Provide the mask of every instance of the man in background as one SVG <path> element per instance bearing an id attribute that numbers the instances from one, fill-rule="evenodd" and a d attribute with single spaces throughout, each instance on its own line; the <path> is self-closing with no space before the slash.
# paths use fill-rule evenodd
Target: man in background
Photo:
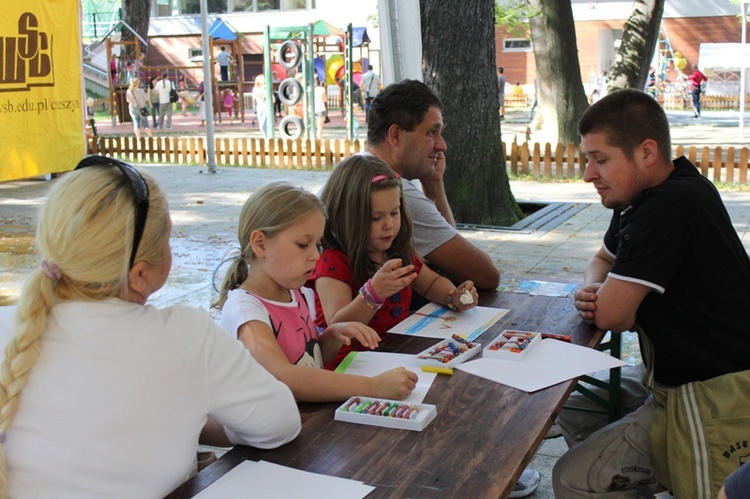
<path id="1" fill-rule="evenodd" d="M 368 122 L 369 109 L 373 100 L 380 92 L 381 81 L 379 75 L 373 71 L 373 66 L 368 64 L 368 70 L 362 77 L 360 86 L 364 94 L 365 106 L 365 121 Z"/>

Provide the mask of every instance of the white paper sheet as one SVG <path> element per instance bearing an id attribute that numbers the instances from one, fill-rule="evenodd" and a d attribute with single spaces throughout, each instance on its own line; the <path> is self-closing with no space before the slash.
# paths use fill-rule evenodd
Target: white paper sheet
<path id="1" fill-rule="evenodd" d="M 242 499 L 253 497 L 276 499 L 302 497 L 309 499 L 351 498 L 358 499 L 363 498 L 375 489 L 358 481 L 303 471 L 263 461 L 255 462 L 247 460 L 241 463 L 194 497 L 202 499 Z"/>
<path id="2" fill-rule="evenodd" d="M 350 352 L 335 371 L 371 377 L 392 369 L 402 367 L 413 372 L 417 373 L 419 379 L 414 390 L 404 401 L 410 403 L 421 403 L 424 399 L 437 374 L 422 371 L 420 366 L 413 365 L 413 361 L 416 355 L 395 353 L 366 351 L 364 352 Z"/>
<path id="3" fill-rule="evenodd" d="M 533 392 L 588 373 L 626 365 L 626 363 L 609 355 L 593 349 L 553 339 L 544 339 L 528 353 L 526 357 L 520 361 L 483 358 L 461 364 L 455 368 L 486 379 L 528 392 Z"/>
<path id="4" fill-rule="evenodd" d="M 490 326 L 507 313 L 508 309 L 502 309 L 478 306 L 463 312 L 456 312 L 435 303 L 429 303 L 392 328 L 387 332 L 391 333 L 443 339 L 450 338 L 454 333 L 472 341 L 482 335 Z"/>

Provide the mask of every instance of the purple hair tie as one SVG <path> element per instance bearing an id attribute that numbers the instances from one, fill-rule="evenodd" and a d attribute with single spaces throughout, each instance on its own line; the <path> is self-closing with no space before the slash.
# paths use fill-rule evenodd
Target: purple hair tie
<path id="1" fill-rule="evenodd" d="M 375 183 L 381 181 L 381 180 L 394 179 L 400 179 L 400 177 L 397 172 L 393 172 L 393 177 L 387 176 L 389 175 L 381 174 L 377 175 L 372 178 L 371 183 Z"/>
<path id="2" fill-rule="evenodd" d="M 61 278 L 62 274 L 58 266 L 46 260 L 42 260 L 40 264 L 42 272 L 54 283 L 55 283 Z"/>

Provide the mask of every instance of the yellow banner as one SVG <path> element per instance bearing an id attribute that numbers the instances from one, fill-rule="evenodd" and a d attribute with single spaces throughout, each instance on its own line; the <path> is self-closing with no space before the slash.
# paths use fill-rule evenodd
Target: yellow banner
<path id="1" fill-rule="evenodd" d="M 81 13 L 79 0 L 0 0 L 0 121 L 0 181 L 31 177 L 49 173 L 71 170 L 86 153 L 84 124 L 85 102 L 82 83 Z"/>

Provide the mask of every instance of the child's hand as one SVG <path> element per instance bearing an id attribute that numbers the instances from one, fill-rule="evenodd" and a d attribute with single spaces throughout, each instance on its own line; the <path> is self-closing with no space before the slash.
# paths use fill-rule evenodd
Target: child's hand
<path id="1" fill-rule="evenodd" d="M 372 379 L 375 385 L 374 389 L 375 397 L 379 397 L 396 400 L 401 400 L 409 396 L 416 386 L 418 379 L 417 374 L 402 367 L 390 370 L 373 377 Z"/>
<path id="2" fill-rule="evenodd" d="M 418 274 L 414 270 L 414 266 L 410 265 L 402 267 L 402 259 L 393 259 L 385 262 L 372 278 L 372 286 L 376 294 L 381 298 L 387 298 L 395 294 L 412 283 Z"/>
<path id="3" fill-rule="evenodd" d="M 451 296 L 451 303 L 460 311 L 464 311 L 476 306 L 478 301 L 478 295 L 472 281 L 465 281 L 454 290 Z"/>
<path id="4" fill-rule="evenodd" d="M 376 348 L 381 339 L 373 329 L 359 322 L 341 322 L 329 326 L 324 333 L 329 332 L 338 341 L 345 345 L 350 345 L 352 339 L 356 339 L 364 347 L 372 349 Z"/>

